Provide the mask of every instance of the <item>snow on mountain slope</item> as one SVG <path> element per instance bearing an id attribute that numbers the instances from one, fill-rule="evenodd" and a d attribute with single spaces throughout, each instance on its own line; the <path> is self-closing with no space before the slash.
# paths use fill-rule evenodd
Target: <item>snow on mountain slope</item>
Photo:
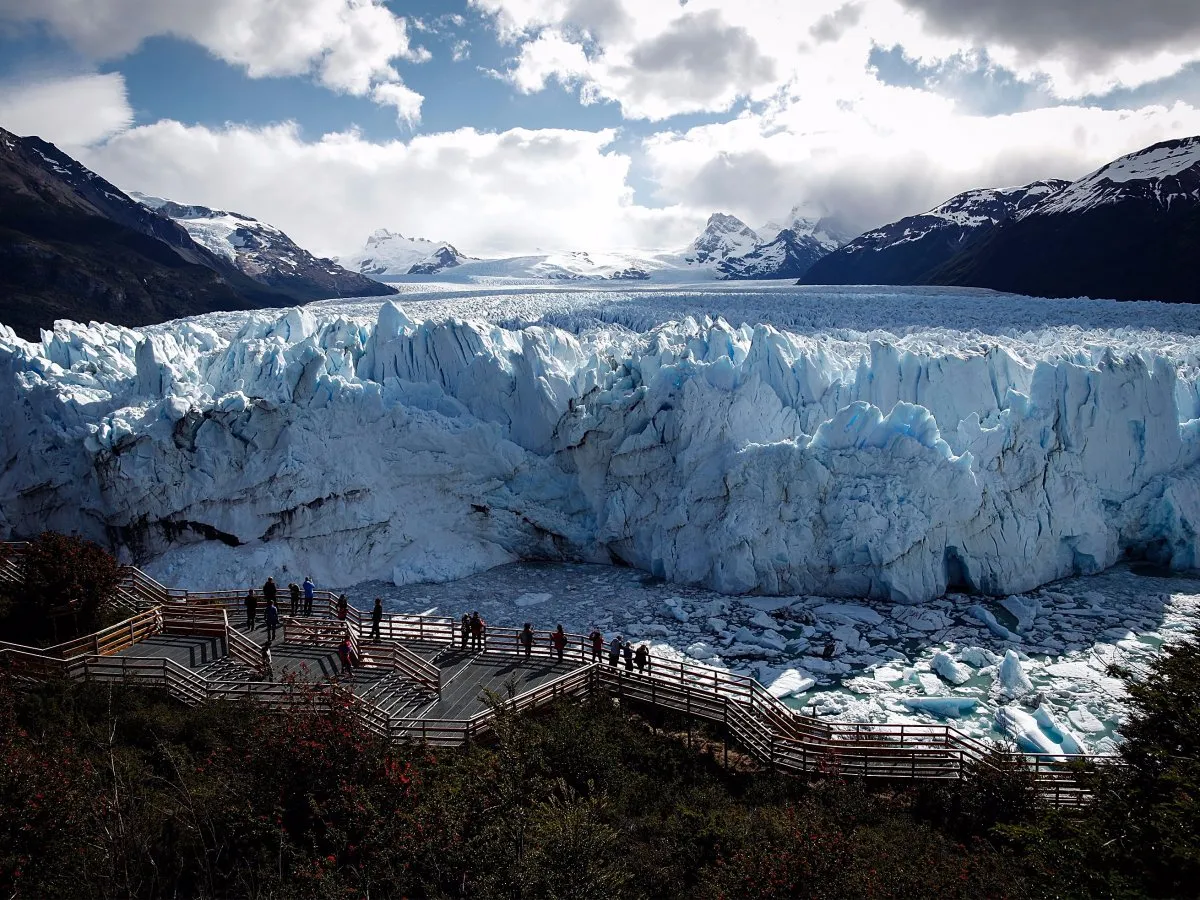
<path id="1" fill-rule="evenodd" d="M 936 232 L 950 230 L 968 230 L 992 226 L 1024 211 L 1030 210 L 1067 186 L 1066 181 L 1048 181 L 1014 188 L 973 190 L 959 194 L 927 212 L 863 234 L 845 247 L 845 253 L 851 254 L 897 246 L 918 241 Z"/>
<path id="2" fill-rule="evenodd" d="M 1080 213 L 1100 206 L 1139 201 L 1169 209 L 1175 204 L 1194 205 L 1200 200 L 1200 136 L 1160 143 L 1120 158 L 1070 185 L 1042 203 L 1021 213 L 1021 218 Z"/>
<path id="3" fill-rule="evenodd" d="M 1015 188 L 973 190 L 959 194 L 925 213 L 908 217 L 865 233 L 814 263 L 803 280 L 808 284 L 920 284 L 930 272 L 945 264 L 966 246 L 1010 218 L 1035 207 L 1065 187 L 1068 182 L 1046 181 Z"/>
<path id="4" fill-rule="evenodd" d="M 1048 297 L 1100 297 L 1124 300 L 1157 300 L 1200 303 L 1200 257 L 1196 236 L 1200 231 L 1200 136 L 1159 143 L 1119 159 L 1054 194 L 963 247 L 953 258 L 930 270 L 922 280 L 928 283 L 978 286 Z"/>
<path id="5" fill-rule="evenodd" d="M 593 323 L 575 333 L 546 325 L 506 328 L 480 321 L 417 319 L 387 301 L 373 321 L 320 316 L 320 309 L 252 315 L 230 339 L 188 320 L 141 332 L 107 326 L 63 326 L 41 343 L 27 344 L 6 331 L 0 337 L 0 525 L 12 535 L 66 527 L 111 542 L 176 581 L 256 580 L 284 564 L 335 584 L 383 576 L 401 583 L 452 578 L 520 557 L 621 561 L 663 577 L 728 593 L 827 594 L 921 602 L 955 585 L 1003 595 L 1110 565 L 1128 549 L 1182 569 L 1200 564 L 1200 341 L 1196 322 L 1182 335 L 1155 335 L 1148 322 L 1179 313 L 1154 306 L 1118 310 L 1141 326 L 1085 333 L 1069 326 L 1004 337 L 919 329 L 903 335 L 841 331 L 794 334 L 769 326 L 686 318 L 640 331 Z M 1019 310 L 1029 301 L 990 294 L 989 304 Z M 645 291 L 643 308 L 663 292 Z"/>
<path id="6" fill-rule="evenodd" d="M 181 224 L 194 241 L 215 255 L 226 259 L 246 275 L 258 282 L 286 290 L 297 299 L 318 299 L 333 296 L 377 296 L 395 292 L 370 279 L 341 267 L 330 260 L 317 258 L 296 244 L 279 228 L 239 213 L 180 203 L 162 198 L 133 193 L 133 197 L 145 206 Z"/>

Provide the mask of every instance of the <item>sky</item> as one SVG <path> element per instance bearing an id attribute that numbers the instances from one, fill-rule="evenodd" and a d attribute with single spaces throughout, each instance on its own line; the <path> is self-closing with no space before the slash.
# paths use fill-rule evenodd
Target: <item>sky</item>
<path id="1" fill-rule="evenodd" d="M 1200 3 L 1187 0 L 507 0 L 0 0 L 0 127 L 50 140 L 122 188 L 240 212 L 277 225 L 320 255 L 353 254 L 379 228 L 451 243 L 470 255 L 501 255 L 553 249 L 676 248 L 688 244 L 712 212 L 732 213 L 753 226 L 783 218 L 793 206 L 854 233 L 927 209 L 963 190 L 1082 176 L 1116 157 L 1164 139 L 1200 134 Z"/>

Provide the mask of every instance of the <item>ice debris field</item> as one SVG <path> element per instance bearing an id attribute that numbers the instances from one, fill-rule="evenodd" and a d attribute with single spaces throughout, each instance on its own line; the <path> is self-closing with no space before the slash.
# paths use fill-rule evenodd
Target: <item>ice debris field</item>
<path id="1" fill-rule="evenodd" d="M 1039 668 L 1022 642 L 979 654 L 956 642 L 935 659 L 832 673 L 791 642 L 816 638 L 829 598 L 853 598 L 882 622 L 840 611 L 844 651 L 871 656 L 872 632 L 892 649 L 928 617 L 961 594 L 1024 596 L 1057 579 L 1099 573 L 1126 557 L 1147 560 L 1170 571 L 1195 569 L 1200 515 L 1200 309 L 1182 305 L 1037 300 L 982 291 L 932 289 L 797 288 L 782 284 L 629 289 L 408 285 L 394 301 L 328 301 L 289 311 L 219 314 L 142 329 L 60 323 L 35 344 L 1 330 L 0 524 L 9 535 L 81 529 L 174 584 L 202 588 L 313 574 L 322 584 L 347 585 L 377 578 L 399 586 L 450 581 L 527 559 L 623 564 L 683 589 L 763 597 L 762 616 L 791 609 L 772 628 L 765 619 L 711 632 L 714 661 L 755 633 L 807 664 L 776 673 L 798 687 L 819 674 L 840 680 L 823 698 L 864 697 L 867 678 L 913 717 L 977 715 L 970 691 L 994 680 L 1012 697 L 1035 695 Z M 1039 721 L 1036 709 L 1007 703 L 1003 730 L 1066 748 L 1074 740 L 1063 720 Z M 1167 601 L 1105 626 L 1138 635 L 1159 629 Z M 1024 634 L 983 602 L 967 626 Z M 1141 638 L 1080 632 L 1087 648 Z M 1115 714 L 1087 708 L 1107 732 Z M 703 659 L 699 638 L 677 649 Z M 900 715 L 886 703 L 870 714 Z"/>

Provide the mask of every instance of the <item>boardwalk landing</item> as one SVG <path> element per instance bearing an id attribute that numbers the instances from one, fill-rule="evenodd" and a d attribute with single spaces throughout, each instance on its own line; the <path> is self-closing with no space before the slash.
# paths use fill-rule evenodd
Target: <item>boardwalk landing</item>
<path id="1" fill-rule="evenodd" d="M 440 697 L 415 685 L 411 679 L 389 667 L 365 663 L 343 677 L 337 649 L 288 642 L 286 625 L 280 628 L 272 647 L 274 681 L 281 682 L 290 677 L 307 683 L 336 682 L 380 707 L 389 717 L 466 720 L 489 709 L 484 694 L 491 691 L 503 699 L 521 695 L 584 666 L 581 660 L 558 662 L 543 651 L 529 657 L 512 653 L 466 650 L 438 643 L 415 641 L 406 646 L 437 668 L 440 678 Z M 122 659 L 168 659 L 200 676 L 225 680 L 257 681 L 259 673 L 229 655 L 228 642 L 219 635 L 153 635 L 112 655 Z M 243 628 L 237 630 L 260 647 L 268 638 L 264 627 L 250 631 Z"/>

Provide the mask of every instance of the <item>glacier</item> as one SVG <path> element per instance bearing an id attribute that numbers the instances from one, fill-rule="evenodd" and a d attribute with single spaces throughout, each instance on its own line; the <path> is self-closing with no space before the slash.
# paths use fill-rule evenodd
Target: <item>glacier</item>
<path id="1" fill-rule="evenodd" d="M 1161 305 L 1124 304 L 1128 324 L 1101 330 L 1062 326 L 995 334 L 934 328 L 805 328 L 785 319 L 732 325 L 737 316 L 683 315 L 672 320 L 605 322 L 603 303 L 591 303 L 575 323 L 566 312 L 526 322 L 504 303 L 488 316 L 460 318 L 409 298 L 361 310 L 322 306 L 175 322 L 141 330 L 61 322 L 32 344 L 0 326 L 0 456 L 0 528 L 13 537 L 52 528 L 85 533 L 170 581 L 199 587 L 258 582 L 263 571 L 310 574 L 325 584 L 446 581 L 523 558 L 628 564 L 664 579 L 732 594 L 870 597 L 911 605 L 957 590 L 1016 595 L 1064 576 L 1097 573 L 1129 555 L 1179 569 L 1196 567 L 1200 496 L 1200 343 L 1193 330 L 1156 333 L 1138 323 Z M 653 291 L 641 295 L 641 318 L 655 320 Z"/>

